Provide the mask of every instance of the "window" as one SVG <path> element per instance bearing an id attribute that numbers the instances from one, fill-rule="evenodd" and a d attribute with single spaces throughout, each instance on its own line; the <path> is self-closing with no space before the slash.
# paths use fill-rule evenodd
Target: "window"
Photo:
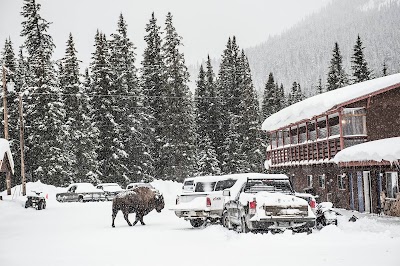
<path id="1" fill-rule="evenodd" d="M 338 175 L 337 178 L 338 189 L 344 190 L 345 188 L 346 190 L 345 177 L 346 175 L 344 174 L 342 175 Z"/>
<path id="2" fill-rule="evenodd" d="M 307 178 L 307 187 L 312 187 L 313 185 L 312 175 L 308 175 Z"/>
<path id="3" fill-rule="evenodd" d="M 397 194 L 399 190 L 398 185 L 398 173 L 396 172 L 386 172 L 386 186 L 387 194 L 386 192 L 388 198 L 396 198 Z"/>
<path id="4" fill-rule="evenodd" d="M 197 184 L 196 182 L 195 192 L 210 192 L 214 190 L 214 185 L 215 187 L 216 182 L 198 182 Z"/>
<path id="5" fill-rule="evenodd" d="M 342 124 L 343 132 L 344 136 L 365 135 L 367 134 L 366 123 L 366 112 L 365 108 L 347 108 L 343 110 Z"/>
<path id="6" fill-rule="evenodd" d="M 229 180 L 224 180 L 218 181 L 215 187 L 215 191 L 223 191 L 223 190 L 231 188 L 236 182 L 238 180 L 231 179 L 227 179 Z"/>
<path id="7" fill-rule="evenodd" d="M 325 188 L 325 174 L 321 175 L 319 177 L 319 187 L 321 188 Z"/>

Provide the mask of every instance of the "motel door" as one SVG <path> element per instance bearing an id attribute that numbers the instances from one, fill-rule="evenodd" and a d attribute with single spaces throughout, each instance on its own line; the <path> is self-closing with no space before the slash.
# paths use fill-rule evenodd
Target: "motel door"
<path id="1" fill-rule="evenodd" d="M 372 209 L 371 192 L 371 179 L 370 172 L 368 171 L 364 171 L 363 174 L 364 196 L 364 200 L 365 212 L 367 212 L 371 213 Z"/>
<path id="2" fill-rule="evenodd" d="M 358 208 L 359 212 L 364 212 L 364 204 L 363 187 L 363 173 L 359 171 L 358 173 L 357 171 L 357 186 L 358 204 Z"/>

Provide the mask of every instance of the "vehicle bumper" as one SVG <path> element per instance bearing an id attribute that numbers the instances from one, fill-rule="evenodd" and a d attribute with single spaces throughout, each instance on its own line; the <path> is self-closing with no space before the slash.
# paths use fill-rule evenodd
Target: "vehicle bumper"
<path id="1" fill-rule="evenodd" d="M 285 229 L 296 231 L 305 231 L 314 227 L 316 222 L 314 218 L 299 218 L 295 219 L 287 218 L 269 218 L 265 219 L 261 219 L 256 221 L 249 221 L 249 226 L 248 224 L 249 229 L 254 230 L 287 230 Z"/>
<path id="2" fill-rule="evenodd" d="M 180 218 L 184 218 L 186 220 L 196 219 L 200 219 L 204 220 L 210 218 L 220 218 L 221 216 L 221 212 L 219 211 L 213 211 L 195 210 L 175 210 L 175 215 Z"/>

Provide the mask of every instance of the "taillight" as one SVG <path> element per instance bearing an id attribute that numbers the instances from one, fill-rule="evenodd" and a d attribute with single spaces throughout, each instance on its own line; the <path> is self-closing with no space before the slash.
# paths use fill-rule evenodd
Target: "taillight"
<path id="1" fill-rule="evenodd" d="M 257 203 L 255 198 L 254 197 L 253 201 L 249 202 L 249 213 L 251 214 L 255 214 L 256 212 Z"/>
<path id="2" fill-rule="evenodd" d="M 208 196 L 206 199 L 206 205 L 207 207 L 211 207 L 211 200 Z"/>
<path id="3" fill-rule="evenodd" d="M 311 200 L 310 203 L 310 207 L 314 209 L 316 206 L 316 202 L 313 200 Z"/>
<path id="4" fill-rule="evenodd" d="M 250 202 L 249 203 L 249 208 L 252 209 L 256 209 L 257 204 L 255 200 L 254 200 Z"/>

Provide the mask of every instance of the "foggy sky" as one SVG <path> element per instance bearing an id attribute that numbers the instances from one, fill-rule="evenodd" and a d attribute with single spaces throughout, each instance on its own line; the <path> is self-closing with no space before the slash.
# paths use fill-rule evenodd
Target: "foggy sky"
<path id="1" fill-rule="evenodd" d="M 116 30 L 119 14 L 122 12 L 128 25 L 128 35 L 137 48 L 138 61 L 142 61 L 142 55 L 145 44 L 143 38 L 145 34 L 145 27 L 154 11 L 159 25 L 163 31 L 166 14 L 170 11 L 173 16 L 173 23 L 179 35 L 183 37 L 183 50 L 187 64 L 194 64 L 205 59 L 208 53 L 212 57 L 220 57 L 229 36 L 236 35 L 237 41 L 241 48 L 245 48 L 256 45 L 267 40 L 268 36 L 278 34 L 324 6 L 330 0 L 202 0 L 147 0 L 143 1 L 133 0 L 36 0 L 42 5 L 41 16 L 51 23 L 49 32 L 53 37 L 56 48 L 53 59 L 58 59 L 63 57 L 69 32 L 73 34 L 79 59 L 83 61 L 83 66 L 88 66 L 94 47 L 94 36 L 98 28 L 108 36 Z M 10 36 L 16 53 L 23 40 L 19 35 L 22 29 L 21 22 L 22 0 L 0 0 L 0 40 L 1 50 L 3 50 L 5 39 Z"/>

